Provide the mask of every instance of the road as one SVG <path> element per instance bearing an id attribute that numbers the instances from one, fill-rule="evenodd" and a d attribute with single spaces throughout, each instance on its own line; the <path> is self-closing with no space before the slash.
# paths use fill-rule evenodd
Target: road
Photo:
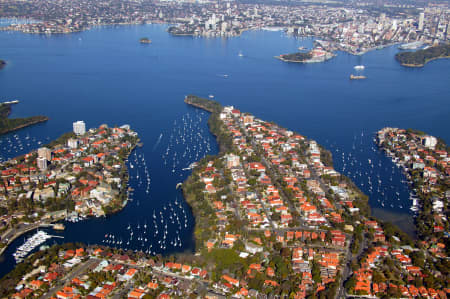
<path id="1" fill-rule="evenodd" d="M 356 261 L 360 259 L 361 255 L 364 253 L 367 248 L 367 240 L 365 236 L 363 234 L 363 239 L 360 245 L 360 247 L 357 254 L 353 255 L 352 254 L 350 250 L 350 246 L 348 246 L 347 251 L 347 253 L 345 259 L 345 267 L 343 273 L 342 273 L 339 287 L 339 291 L 337 293 L 338 296 L 335 298 L 344 298 L 346 297 L 345 288 L 343 285 L 345 281 L 349 278 L 352 273 L 350 268 L 352 263 L 356 260 Z M 349 243 L 350 245 L 353 240 L 353 236 Z"/>
<path id="2" fill-rule="evenodd" d="M 344 283 L 347 279 L 350 274 L 350 270 L 351 262 L 352 255 L 350 250 L 350 246 L 348 246 L 346 250 L 346 254 L 344 258 L 343 264 L 345 265 L 342 273 L 340 277 L 338 290 L 336 293 L 335 299 L 338 299 L 345 298 L 345 290 Z M 353 240 L 352 238 L 348 244 L 350 244 Z"/>
<path id="3" fill-rule="evenodd" d="M 112 299 L 116 299 L 127 298 L 127 294 L 130 292 L 133 287 L 133 279 L 131 279 L 124 285 L 126 286 L 121 287 L 121 288 L 117 293 L 113 295 Z"/>
<path id="4" fill-rule="evenodd" d="M 47 299 L 51 298 L 54 294 L 64 287 L 64 285 L 68 282 L 69 282 L 74 278 L 85 272 L 98 261 L 98 260 L 94 258 L 90 258 L 89 260 L 79 265 L 70 272 L 55 286 L 48 291 L 45 295 L 40 298 L 43 299 Z"/>

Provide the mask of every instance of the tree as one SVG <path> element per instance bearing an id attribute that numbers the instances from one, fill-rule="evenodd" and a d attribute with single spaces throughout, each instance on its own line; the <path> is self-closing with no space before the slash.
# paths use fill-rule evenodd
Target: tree
<path id="1" fill-rule="evenodd" d="M 381 272 L 375 271 L 373 271 L 373 282 L 379 284 L 377 283 L 385 282 L 385 280 L 384 276 Z"/>
<path id="2" fill-rule="evenodd" d="M 320 267 L 318 263 L 315 261 L 313 261 L 312 272 L 312 277 L 313 279 L 316 283 L 320 283 L 321 281 L 320 271 Z"/>
<path id="3" fill-rule="evenodd" d="M 346 281 L 344 285 L 345 285 L 345 288 L 350 291 L 350 290 L 353 291 L 356 285 L 356 278 L 353 276 L 351 277 Z"/>

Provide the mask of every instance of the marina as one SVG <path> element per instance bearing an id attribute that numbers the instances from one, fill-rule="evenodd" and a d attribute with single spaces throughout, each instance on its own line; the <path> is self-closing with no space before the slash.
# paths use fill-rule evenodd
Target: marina
<path id="1" fill-rule="evenodd" d="M 41 230 L 38 230 L 34 235 L 27 239 L 26 240 L 23 244 L 24 245 L 19 246 L 13 254 L 12 254 L 16 262 L 16 263 L 20 263 L 25 257 L 37 247 L 52 238 L 64 238 L 60 236 L 54 236 L 50 235 L 46 232 Z"/>
<path id="2" fill-rule="evenodd" d="M 374 133 L 364 131 L 354 135 L 350 148 L 345 149 L 337 146 L 335 142 L 325 141 L 324 145 L 332 152 L 336 169 L 351 179 L 369 198 L 369 202 L 372 207 L 380 207 L 390 210 L 401 211 L 401 213 L 413 216 L 417 208 L 417 202 L 411 199 L 414 199 L 413 191 L 407 183 L 407 178 L 402 171 L 401 164 L 392 163 L 389 156 L 386 156 L 384 151 L 380 149 L 377 145 Z M 414 234 L 413 230 L 409 231 L 405 228 L 410 234 Z"/>

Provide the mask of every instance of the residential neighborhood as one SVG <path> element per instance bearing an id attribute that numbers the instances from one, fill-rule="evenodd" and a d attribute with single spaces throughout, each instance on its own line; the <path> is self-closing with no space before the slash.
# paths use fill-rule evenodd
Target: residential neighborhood
<path id="1" fill-rule="evenodd" d="M 391 224 L 379 221 L 370 215 L 366 196 L 345 177 L 333 168 L 331 154 L 313 140 L 230 106 L 223 107 L 216 102 L 188 95 L 185 103 L 211 111 L 209 126 L 220 145 L 220 153 L 215 156 L 208 156 L 199 161 L 182 187 L 185 199 L 191 207 L 196 220 L 194 231 L 195 251 L 164 255 L 148 255 L 143 252 L 93 245 L 63 244 L 36 253 L 25 259 L 23 267 L 17 267 L 2 279 L 0 294 L 14 298 L 28 298 L 32 293 L 47 298 L 269 298 L 275 297 L 304 298 L 349 298 L 362 296 L 368 298 L 447 298 L 449 270 L 446 241 L 433 236 L 425 240 L 415 240 Z"/>
<path id="2" fill-rule="evenodd" d="M 106 125 L 86 131 L 84 121 L 74 122 L 74 132 L 65 134 L 57 140 L 30 153 L 8 160 L 0 165 L 0 197 L 1 219 L 0 223 L 1 241 L 4 246 L 19 234 L 25 231 L 27 226 L 31 229 L 62 219 L 76 221 L 90 216 L 101 217 L 119 210 L 127 203 L 127 169 L 125 163 L 128 156 L 138 143 L 137 133 L 130 129 L 129 125 L 110 128 Z"/>
<path id="3" fill-rule="evenodd" d="M 384 128 L 378 132 L 378 144 L 395 163 L 402 168 L 412 189 L 411 196 L 413 204 L 411 208 L 416 214 L 416 222 L 418 230 L 424 240 L 428 240 L 434 238 L 444 243 L 448 236 L 449 223 L 448 222 L 448 200 L 450 197 L 450 181 L 449 150 L 443 141 L 422 132 L 393 128 Z"/>

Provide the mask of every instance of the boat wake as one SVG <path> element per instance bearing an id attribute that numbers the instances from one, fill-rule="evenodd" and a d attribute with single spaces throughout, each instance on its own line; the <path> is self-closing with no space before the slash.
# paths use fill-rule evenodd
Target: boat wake
<path id="1" fill-rule="evenodd" d="M 161 133 L 156 142 L 154 146 L 153 147 L 152 151 L 155 151 L 158 146 L 160 143 L 162 139 L 163 135 L 163 133 Z"/>

